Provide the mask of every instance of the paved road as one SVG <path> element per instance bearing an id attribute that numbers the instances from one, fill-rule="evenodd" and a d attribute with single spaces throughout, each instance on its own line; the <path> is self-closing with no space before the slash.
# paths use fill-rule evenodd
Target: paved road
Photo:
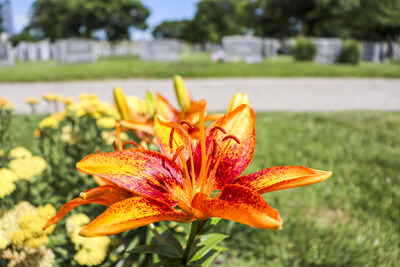
<path id="1" fill-rule="evenodd" d="M 209 110 L 220 111 L 226 109 L 233 94 L 238 91 L 249 95 L 251 106 L 258 111 L 275 111 L 279 110 L 290 111 L 330 111 L 353 110 L 375 110 L 400 111 L 400 79 L 366 79 L 344 78 L 225 78 L 218 79 L 212 78 L 210 79 L 185 79 L 185 83 L 195 99 L 205 98 L 209 102 Z M 90 93 L 94 92 L 98 94 L 102 100 L 112 103 L 112 89 L 116 86 L 121 86 L 128 95 L 135 95 L 139 97 L 144 97 L 145 91 L 150 90 L 154 92 L 159 92 L 168 98 L 173 104 L 177 105 L 174 94 L 172 79 L 128 79 L 125 80 L 83 81 L 61 82 L 31 83 L 0 83 L 0 97 L 5 97 L 14 103 L 19 113 L 25 113 L 30 111 L 29 106 L 23 101 L 28 97 L 39 97 L 45 93 L 50 92 L 72 97 L 76 99 L 79 93 L 84 92 Z M 46 105 L 42 102 L 38 111 L 46 111 Z"/>

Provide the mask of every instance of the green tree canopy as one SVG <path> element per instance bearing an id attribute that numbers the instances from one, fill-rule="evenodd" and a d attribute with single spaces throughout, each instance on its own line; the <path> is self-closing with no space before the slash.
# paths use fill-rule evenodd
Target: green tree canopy
<path id="1" fill-rule="evenodd" d="M 141 29 L 146 29 L 148 25 L 144 22 L 149 15 L 150 11 L 137 0 L 87 0 L 83 1 L 77 0 L 38 0 L 33 4 L 33 8 L 29 28 L 41 31 L 44 36 L 53 40 L 66 37 L 93 37 L 96 32 L 100 30 L 104 31 L 106 39 L 112 41 L 129 38 L 129 29 L 133 27 Z"/>
<path id="2" fill-rule="evenodd" d="M 165 21 L 160 24 L 156 26 L 152 32 L 152 35 L 156 38 L 167 38 L 182 39 L 185 37 L 183 36 L 186 25 L 188 22 L 187 20 L 183 20 L 181 21 Z"/>

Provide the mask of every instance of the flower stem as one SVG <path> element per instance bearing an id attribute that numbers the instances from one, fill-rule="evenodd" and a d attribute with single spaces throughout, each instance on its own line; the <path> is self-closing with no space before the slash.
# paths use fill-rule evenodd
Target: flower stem
<path id="1" fill-rule="evenodd" d="M 199 220 L 195 220 L 197 221 L 192 222 L 190 232 L 188 241 L 184 252 L 183 259 L 183 264 L 186 265 L 189 263 L 190 257 L 194 249 L 194 247 L 196 244 L 195 240 L 197 236 L 198 232 Z"/>
<path id="2" fill-rule="evenodd" d="M 154 235 L 160 242 L 160 243 L 164 244 L 168 244 L 167 243 L 160 234 L 153 223 L 150 223 L 149 226 L 150 229 Z"/>

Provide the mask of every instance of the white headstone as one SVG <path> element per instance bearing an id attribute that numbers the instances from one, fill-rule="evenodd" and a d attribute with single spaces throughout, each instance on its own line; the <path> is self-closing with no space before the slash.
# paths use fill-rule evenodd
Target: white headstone
<path id="1" fill-rule="evenodd" d="M 315 38 L 313 39 L 317 47 L 317 53 L 315 61 L 318 63 L 327 64 L 331 64 L 336 63 L 340 60 L 339 59 L 342 47 L 342 40 L 338 38 Z"/>
<path id="2" fill-rule="evenodd" d="M 179 58 L 180 45 L 178 40 L 170 39 L 163 39 L 161 40 L 156 40 L 149 42 L 145 42 L 141 44 L 140 57 L 141 60 L 152 61 L 158 61 L 173 62 L 178 60 Z"/>
<path id="3" fill-rule="evenodd" d="M 94 41 L 89 39 L 77 38 L 70 38 L 58 40 L 55 44 L 55 59 L 60 63 L 74 63 L 89 62 L 93 62 L 97 60 L 97 56 L 95 48 Z"/>
<path id="4" fill-rule="evenodd" d="M 267 58 L 271 58 L 273 59 L 277 57 L 277 53 L 279 48 L 279 43 L 277 39 L 269 38 L 265 38 L 263 39 L 264 51 L 264 57 Z"/>
<path id="5" fill-rule="evenodd" d="M 226 36 L 222 38 L 222 45 L 225 51 L 225 61 L 231 62 L 234 61 L 243 61 L 247 63 L 258 63 L 262 61 L 262 50 L 263 46 L 261 38 L 252 36 Z"/>
<path id="6" fill-rule="evenodd" d="M 12 47 L 10 43 L 0 43 L 0 67 L 5 66 L 12 66 L 14 63 L 14 55 Z"/>

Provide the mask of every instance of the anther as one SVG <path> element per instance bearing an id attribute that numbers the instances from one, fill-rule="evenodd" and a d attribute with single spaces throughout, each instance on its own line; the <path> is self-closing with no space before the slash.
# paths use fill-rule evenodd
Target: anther
<path id="1" fill-rule="evenodd" d="M 172 161 L 175 161 L 178 156 L 184 148 L 184 145 L 183 145 L 179 147 L 175 153 L 172 159 Z"/>
<path id="2" fill-rule="evenodd" d="M 169 146 L 172 150 L 173 144 L 173 136 L 175 128 L 175 123 L 172 127 L 170 134 L 169 145 Z"/>
<path id="3" fill-rule="evenodd" d="M 184 120 L 183 120 L 179 123 L 183 126 L 184 125 L 188 126 L 191 130 L 192 129 L 194 128 L 192 124 L 188 121 Z"/>
<path id="4" fill-rule="evenodd" d="M 116 153 L 118 150 L 117 146 L 115 141 L 113 141 L 113 146 Z"/>
<path id="5" fill-rule="evenodd" d="M 139 145 L 135 142 L 130 140 L 128 141 L 124 141 L 123 144 L 123 149 L 125 149 L 125 146 L 129 144 L 131 144 L 133 146 L 139 147 Z"/>
<path id="6" fill-rule="evenodd" d="M 96 151 L 97 154 L 100 154 L 100 150 L 98 148 Z"/>
<path id="7" fill-rule="evenodd" d="M 227 134 L 226 130 L 221 127 L 217 126 L 213 127 L 210 131 L 211 132 L 215 130 L 218 130 L 225 134 Z"/>
<path id="8" fill-rule="evenodd" d="M 235 140 L 239 145 L 240 143 L 240 141 L 236 136 L 232 135 L 226 135 L 222 140 L 222 141 L 226 141 L 227 139 L 231 139 Z"/>

